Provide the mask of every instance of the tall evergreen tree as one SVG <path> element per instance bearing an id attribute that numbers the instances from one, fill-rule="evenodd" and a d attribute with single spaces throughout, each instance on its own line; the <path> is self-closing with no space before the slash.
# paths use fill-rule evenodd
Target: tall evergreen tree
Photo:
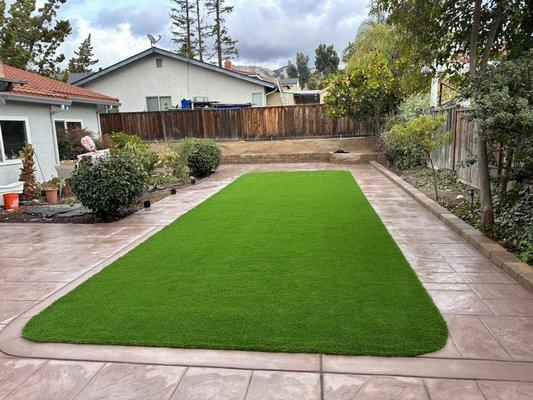
<path id="1" fill-rule="evenodd" d="M 299 83 L 302 88 L 306 86 L 311 76 L 311 72 L 308 65 L 309 61 L 309 57 L 302 53 L 298 52 L 296 56 L 296 66 L 298 73 Z"/>
<path id="2" fill-rule="evenodd" d="M 233 12 L 234 7 L 225 5 L 225 0 L 205 0 L 205 6 L 208 14 L 213 15 L 214 22 L 210 29 L 210 33 L 214 40 L 214 54 L 217 58 L 218 67 L 222 67 L 222 63 L 223 59 L 234 59 L 238 57 L 237 40 L 232 39 L 229 34 L 225 25 L 225 15 L 229 14 Z"/>
<path id="3" fill-rule="evenodd" d="M 69 60 L 68 68 L 68 72 L 73 73 L 84 73 L 91 72 L 91 67 L 98 63 L 99 59 L 94 59 L 93 47 L 91 43 L 91 34 L 89 34 L 87 38 L 82 42 L 77 51 L 74 52 L 76 56 Z"/>
<path id="4" fill-rule="evenodd" d="M 288 63 L 286 70 L 288 78 L 298 78 L 298 71 L 295 65 L 289 60 Z"/>
<path id="5" fill-rule="evenodd" d="M 196 7 L 195 11 L 196 15 L 196 32 L 197 38 L 196 42 L 197 46 L 197 54 L 200 61 L 204 61 L 204 57 L 206 49 L 205 44 L 205 40 L 208 35 L 206 32 L 207 27 L 204 22 L 201 12 L 200 1 L 196 0 Z"/>
<path id="6" fill-rule="evenodd" d="M 0 0 L 0 44 L 0 58 L 7 64 L 18 68 L 31 70 L 46 76 L 55 75 L 60 69 L 58 65 L 65 60 L 64 54 L 58 52 L 59 47 L 71 32 L 71 27 L 68 20 L 57 19 L 57 12 L 60 6 L 65 1 L 59 0 L 47 0 L 42 7 L 36 9 L 36 0 L 16 0 L 10 5 L 6 15 L 6 0 Z"/>
<path id="7" fill-rule="evenodd" d="M 315 66 L 316 70 L 320 75 L 324 77 L 336 72 L 337 72 L 340 60 L 338 54 L 334 49 L 333 45 L 319 44 L 315 51 Z"/>
<path id="8" fill-rule="evenodd" d="M 190 0 L 171 0 L 176 5 L 171 8 L 172 37 L 172 41 L 178 46 L 177 51 L 180 54 L 189 58 L 196 58 L 196 46 L 195 19 L 196 5 Z"/>

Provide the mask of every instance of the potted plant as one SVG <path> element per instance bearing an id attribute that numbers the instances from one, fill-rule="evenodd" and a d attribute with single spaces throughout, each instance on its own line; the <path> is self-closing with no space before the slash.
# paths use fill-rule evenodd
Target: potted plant
<path id="1" fill-rule="evenodd" d="M 52 185 L 49 185 L 44 189 L 46 202 L 50 204 L 56 204 L 58 200 L 58 189 L 56 185 L 50 184 Z"/>

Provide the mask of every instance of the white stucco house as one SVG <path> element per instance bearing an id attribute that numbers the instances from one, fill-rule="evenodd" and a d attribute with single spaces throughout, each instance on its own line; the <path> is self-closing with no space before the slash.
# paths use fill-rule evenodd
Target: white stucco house
<path id="1" fill-rule="evenodd" d="M 58 130 L 79 127 L 87 129 L 99 135 L 99 114 L 119 105 L 118 99 L 107 96 L 74 86 L 0 63 L 0 186 L 18 181 L 22 164 L 18 154 L 26 144 L 32 144 L 36 154 L 36 178 L 41 182 L 49 180 L 56 175 L 55 166 L 60 162 L 56 135 Z"/>
<path id="2" fill-rule="evenodd" d="M 95 72 L 72 83 L 77 86 L 96 91 L 121 100 L 120 112 L 159 111 L 172 109 L 180 105 L 182 99 L 192 100 L 199 99 L 228 104 L 243 104 L 250 103 L 254 106 L 266 106 L 266 94 L 278 90 L 275 83 L 238 73 L 231 68 L 223 68 L 207 63 L 187 58 L 157 47 L 153 47 L 108 67 Z"/>

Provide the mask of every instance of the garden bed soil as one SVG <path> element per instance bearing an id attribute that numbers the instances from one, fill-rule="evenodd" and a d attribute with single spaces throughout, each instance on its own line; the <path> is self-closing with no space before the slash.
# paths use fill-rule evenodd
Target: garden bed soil
<path id="1" fill-rule="evenodd" d="M 430 198 L 464 221 L 477 229 L 482 230 L 479 218 L 479 189 L 473 187 L 463 183 L 458 180 L 453 178 L 453 173 L 448 170 L 442 170 L 438 172 L 439 201 L 436 199 L 430 168 L 419 168 L 407 170 L 399 170 L 388 166 L 387 168 Z M 528 264 L 528 260 L 521 256 L 520 252 L 505 238 L 497 237 L 489 232 L 484 231 L 483 233 Z M 473 208 L 471 204 L 473 199 Z"/>
<path id="2" fill-rule="evenodd" d="M 183 184 L 181 185 L 172 185 L 152 191 L 143 195 L 137 204 L 126 210 L 121 211 L 114 219 L 104 221 L 92 213 L 88 213 L 81 215 L 64 217 L 64 216 L 43 217 L 36 214 L 27 213 L 26 205 L 22 205 L 19 210 L 11 211 L 0 210 L 0 223 L 60 223 L 83 224 L 90 224 L 117 221 L 130 215 L 144 208 L 144 202 L 149 200 L 152 204 L 170 195 L 171 189 L 181 189 L 190 186 L 190 184 Z M 59 199 L 60 203 L 65 204 L 72 203 L 72 197 Z M 27 207 L 35 208 L 35 204 L 32 204 Z M 38 203 L 44 207 L 47 203 Z M 72 204 L 72 209 L 75 210 L 75 204 Z"/>

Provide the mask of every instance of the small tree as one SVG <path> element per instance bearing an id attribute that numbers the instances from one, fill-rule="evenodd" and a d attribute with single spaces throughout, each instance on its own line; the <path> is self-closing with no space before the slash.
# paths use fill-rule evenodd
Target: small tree
<path id="1" fill-rule="evenodd" d="M 443 128 L 445 122 L 447 118 L 445 115 L 434 116 L 430 115 L 421 115 L 406 122 L 394 125 L 391 130 L 392 135 L 399 140 L 408 143 L 415 143 L 425 154 L 431 166 L 433 178 L 436 200 L 439 200 L 436 172 L 432 156 L 433 151 L 449 143 L 451 139 L 451 132 Z"/>
<path id="2" fill-rule="evenodd" d="M 318 73 L 322 76 L 327 76 L 333 73 L 337 72 L 340 60 L 338 55 L 333 46 L 334 45 L 319 44 L 315 51 L 315 68 Z"/>
<path id="3" fill-rule="evenodd" d="M 25 200 L 30 200 L 34 199 L 39 198 L 40 193 L 40 189 L 35 177 L 35 172 L 34 161 L 35 151 L 31 145 L 26 145 L 21 152 L 22 165 L 19 181 L 24 182 L 22 197 Z"/>
<path id="4" fill-rule="evenodd" d="M 394 85 L 394 77 L 386 65 L 386 60 L 377 53 L 368 63 L 332 76 L 329 82 L 329 90 L 325 100 L 328 115 L 333 118 L 348 117 L 354 120 L 366 120 L 371 117 L 377 134 L 380 130 L 382 121 L 385 115 L 391 111 L 396 105 L 398 100 Z"/>
<path id="5" fill-rule="evenodd" d="M 311 71 L 308 64 L 309 62 L 309 56 L 305 55 L 302 53 L 298 52 L 296 56 L 296 66 L 298 73 L 299 82 L 302 89 L 308 83 L 311 76 Z"/>
<path id="6" fill-rule="evenodd" d="M 68 72 L 73 73 L 86 73 L 91 72 L 91 67 L 98 63 L 99 59 L 94 59 L 93 47 L 91 43 L 91 34 L 89 34 L 87 38 L 83 41 L 77 51 L 74 51 L 75 57 L 71 58 L 68 65 Z"/>
<path id="7" fill-rule="evenodd" d="M 298 76 L 298 71 L 295 65 L 289 60 L 287 65 L 286 70 L 288 78 L 297 78 Z"/>

